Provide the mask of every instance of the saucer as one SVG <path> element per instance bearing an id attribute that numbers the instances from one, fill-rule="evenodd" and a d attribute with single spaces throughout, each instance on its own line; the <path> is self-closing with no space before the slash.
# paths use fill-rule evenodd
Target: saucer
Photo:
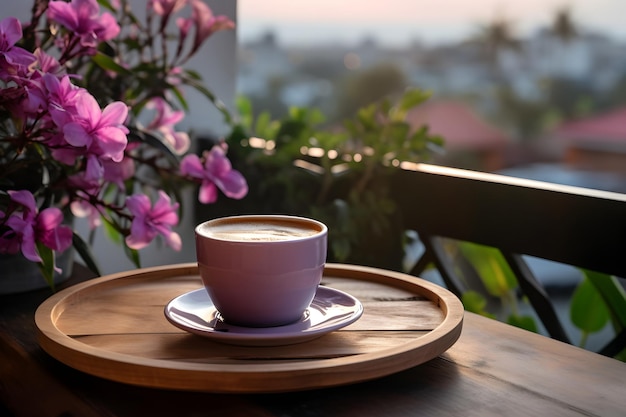
<path id="1" fill-rule="evenodd" d="M 169 322 L 181 329 L 220 342 L 237 345 L 254 346 L 275 346 L 299 343 L 311 340 L 344 327 L 356 321 L 363 314 L 363 306 L 356 298 L 344 292 L 329 287 L 319 286 L 314 299 L 299 321 L 287 325 L 272 327 L 258 328 L 238 326 L 224 322 L 204 288 L 185 293 L 171 300 L 166 306 L 164 312 Z"/>

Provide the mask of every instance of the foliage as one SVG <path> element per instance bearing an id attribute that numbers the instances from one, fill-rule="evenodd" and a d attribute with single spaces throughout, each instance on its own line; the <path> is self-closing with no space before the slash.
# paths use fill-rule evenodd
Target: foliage
<path id="1" fill-rule="evenodd" d="M 508 264 L 498 249 L 472 243 L 455 241 L 449 243 L 452 248 L 462 254 L 470 263 L 478 274 L 481 285 L 468 285 L 468 290 L 463 293 L 461 299 L 466 310 L 491 318 L 495 318 L 526 330 L 538 332 L 538 327 L 534 316 L 519 314 L 518 295 L 519 287 L 516 279 Z M 572 324 L 581 331 L 580 347 L 585 347 L 589 336 L 604 329 L 607 324 L 611 323 L 616 334 L 626 328 L 626 292 L 616 277 L 583 269 L 584 278 L 578 285 L 571 296 L 569 315 Z M 488 297 L 495 297 L 501 301 L 495 312 L 488 305 Z M 617 355 L 617 359 L 626 360 L 626 350 Z M 458 270 L 460 276 L 467 276 L 466 271 Z"/>
<path id="2" fill-rule="evenodd" d="M 350 73 L 350 77 L 343 83 L 342 90 L 342 94 L 339 94 L 336 112 L 341 117 L 347 117 L 353 114 L 362 106 L 382 99 L 387 96 L 405 90 L 407 83 L 404 73 L 394 64 L 388 63 L 379 65 L 354 73 Z"/>
<path id="3" fill-rule="evenodd" d="M 582 334 L 580 345 L 584 346 L 589 334 L 602 330 L 609 321 L 609 312 L 600 295 L 590 280 L 585 278 L 579 285 L 573 295 L 571 304 L 570 317 L 573 323 L 581 330 Z"/>
<path id="4" fill-rule="evenodd" d="M 249 210 L 260 212 L 285 213 L 309 216 L 325 222 L 329 227 L 329 260 L 400 269 L 404 229 L 397 213 L 395 202 L 388 190 L 389 182 L 401 161 L 423 161 L 429 159 L 433 147 L 443 146 L 441 138 L 430 134 L 425 126 L 414 130 L 406 120 L 407 112 L 428 99 L 428 94 L 419 90 L 408 90 L 396 100 L 385 99 L 359 109 L 355 116 L 345 120 L 342 126 L 324 126 L 325 116 L 315 109 L 291 108 L 287 117 L 274 121 L 266 112 L 254 117 L 249 101 L 242 99 L 239 104 L 240 125 L 229 139 L 231 143 L 243 143 L 243 147 L 233 148 L 232 156 L 250 183 L 250 193 L 241 203 Z"/>
<path id="5" fill-rule="evenodd" d="M 518 327 L 537 332 L 538 328 L 533 317 L 520 314 L 518 304 L 517 293 L 518 284 L 514 273 L 498 249 L 467 242 L 456 242 L 462 255 L 466 257 L 477 272 L 488 295 L 498 298 L 501 302 L 500 319 Z M 486 310 L 486 301 L 481 301 L 481 294 L 474 290 L 470 300 L 463 297 L 462 301 L 471 301 L 471 303 L 465 304 L 467 310 L 489 317 L 495 316 Z M 481 307 L 476 310 L 476 306 Z"/>
<path id="6" fill-rule="evenodd" d="M 233 28 L 233 22 L 227 16 L 215 16 L 201 0 L 153 0 L 147 3 L 145 22 L 135 16 L 126 0 L 98 2 L 108 11 L 102 12 L 96 0 L 35 0 L 30 21 L 23 25 L 13 16 L 0 21 L 0 226 L 0 253 L 20 254 L 38 264 L 45 278 L 51 283 L 55 269 L 55 252 L 62 252 L 73 244 L 88 266 L 97 271 L 97 266 L 86 242 L 66 224 L 72 216 L 88 216 L 93 230 L 102 225 L 108 236 L 122 245 L 129 258 L 139 265 L 139 251 L 159 236 L 175 251 L 181 248 L 180 236 L 172 229 L 178 224 L 180 189 L 186 185 L 199 185 L 199 200 L 206 204 L 216 202 L 219 189 L 230 198 L 242 198 L 247 192 L 246 181 L 225 156 L 227 145 L 221 142 L 201 157 L 187 153 L 190 143 L 188 133 L 175 130 L 188 107 L 183 88 L 190 87 L 200 92 L 231 122 L 230 116 L 220 101 L 203 85 L 200 75 L 184 67 L 209 37 L 219 31 Z M 177 33 L 173 33 L 170 23 L 175 21 Z M 146 126 L 139 121 L 152 117 Z"/>
<path id="7" fill-rule="evenodd" d="M 583 269 L 585 279 L 581 285 L 585 284 L 585 291 L 597 293 L 600 300 L 592 304 L 588 304 L 576 308 L 592 310 L 588 313 L 595 316 L 603 314 L 594 310 L 601 310 L 606 309 L 608 312 L 608 317 L 615 333 L 617 334 L 623 331 L 626 327 L 626 292 L 617 277 Z M 626 348 L 615 357 L 626 362 Z M 572 301 L 572 316 L 582 314 L 578 311 L 574 311 L 575 308 Z M 578 288 L 575 295 L 576 296 L 590 297 L 587 295 L 579 295 L 583 291 Z M 587 333 L 583 333 L 583 340 L 580 341 L 583 347 Z M 581 326 L 577 326 L 582 330 Z"/>

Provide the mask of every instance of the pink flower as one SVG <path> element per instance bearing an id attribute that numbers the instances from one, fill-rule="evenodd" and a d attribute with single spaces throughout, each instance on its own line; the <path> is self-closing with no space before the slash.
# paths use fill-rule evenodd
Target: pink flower
<path id="1" fill-rule="evenodd" d="M 174 111 L 164 99 L 160 97 L 156 97 L 149 102 L 147 108 L 156 108 L 157 113 L 154 120 L 151 121 L 147 128 L 150 130 L 158 130 L 163 136 L 165 140 L 177 153 L 181 154 L 185 152 L 189 149 L 190 143 L 189 137 L 187 133 L 174 130 L 174 125 L 184 118 L 184 111 Z"/>
<path id="2" fill-rule="evenodd" d="M 22 190 L 20 191 L 8 191 L 12 201 L 18 208 L 5 221 L 5 225 L 12 229 L 3 234 L 0 238 L 0 248 L 15 250 L 18 243 L 25 258 L 35 262 L 43 262 L 35 246 L 37 241 L 53 250 L 64 252 L 72 243 L 72 230 L 67 226 L 61 225 L 63 218 L 62 212 L 57 208 L 47 208 L 38 213 L 34 197 L 29 191 Z M 12 240 L 12 243 L 6 242 Z"/>
<path id="3" fill-rule="evenodd" d="M 226 16 L 214 16 L 212 10 L 201 0 L 190 0 L 192 7 L 192 16 L 188 19 L 179 18 L 176 22 L 182 38 L 186 37 L 191 26 L 195 26 L 195 35 L 193 44 L 189 55 L 193 55 L 200 47 L 206 39 L 214 33 L 222 30 L 233 29 L 235 26 L 234 22 Z"/>
<path id="4" fill-rule="evenodd" d="M 67 123 L 62 127 L 66 142 L 73 146 L 86 149 L 89 154 L 95 155 L 102 159 L 111 159 L 119 163 L 123 158 L 125 149 L 128 142 L 127 136 L 128 130 L 124 125 L 128 112 L 127 106 L 121 102 L 114 102 L 108 105 L 101 111 L 97 101 L 87 91 L 81 91 L 76 100 L 76 113 L 73 121 Z"/>
<path id="5" fill-rule="evenodd" d="M 44 74 L 43 79 L 47 91 L 50 115 L 56 126 L 62 129 L 66 124 L 74 120 L 77 109 L 77 101 L 79 94 L 85 90 L 78 87 L 71 83 L 69 76 L 65 75 L 59 78 L 51 74 Z"/>
<path id="6" fill-rule="evenodd" d="M 57 59 L 47 53 L 41 49 L 37 48 L 34 53 L 37 61 L 37 65 L 40 71 L 44 74 L 53 74 L 60 77 L 65 74 L 65 67 L 60 64 Z"/>
<path id="7" fill-rule="evenodd" d="M 6 80 L 12 76 L 25 76 L 29 70 L 29 66 L 36 60 L 35 56 L 31 53 L 22 48 L 15 46 L 22 36 L 22 30 L 20 21 L 14 17 L 9 17 L 0 21 L 0 79 Z"/>
<path id="8" fill-rule="evenodd" d="M 178 251 L 183 246 L 179 235 L 171 230 L 172 226 L 178 225 L 178 216 L 176 212 L 179 206 L 179 203 L 172 204 L 168 195 L 164 191 L 159 191 L 159 198 L 152 210 L 150 199 L 144 194 L 134 195 L 127 198 L 126 203 L 129 210 L 134 217 L 131 224 L 130 234 L 126 237 L 126 243 L 130 248 L 138 250 L 144 248 L 159 234 L 165 238 L 167 244 L 173 249 Z"/>
<path id="9" fill-rule="evenodd" d="M 164 99 L 160 97 L 155 97 L 145 106 L 148 108 L 154 108 L 157 110 L 157 114 L 154 120 L 148 125 L 148 129 L 158 129 L 163 127 L 170 128 L 180 121 L 184 118 L 184 111 L 174 111 Z"/>
<path id="10" fill-rule="evenodd" d="M 104 169 L 103 177 L 104 181 L 117 185 L 120 189 L 124 189 L 124 182 L 135 174 L 135 164 L 133 159 L 125 157 L 122 161 L 118 162 L 111 160 L 103 160 L 102 165 Z"/>
<path id="11" fill-rule="evenodd" d="M 169 17 L 173 13 L 175 13 L 182 8 L 185 4 L 186 0 L 151 0 L 148 2 L 148 6 L 153 8 L 154 12 L 161 16 L 165 19 Z"/>
<path id="12" fill-rule="evenodd" d="M 172 68 L 166 76 L 166 82 L 174 86 L 177 86 L 182 84 L 181 77 L 181 73 L 182 75 L 184 71 L 182 67 L 177 66 Z"/>
<path id="13" fill-rule="evenodd" d="M 182 45 L 184 42 L 189 32 L 189 31 L 193 25 L 193 21 L 190 19 L 179 17 L 176 21 L 176 25 L 178 26 L 179 30 L 179 38 L 180 36 L 179 43 L 179 50 L 182 49 Z"/>
<path id="14" fill-rule="evenodd" d="M 222 30 L 233 29 L 235 26 L 234 22 L 226 16 L 214 16 L 210 8 L 201 0 L 192 0 L 192 19 L 194 20 L 196 27 L 196 31 L 193 50 L 195 50 L 210 36 L 214 33 Z"/>
<path id="15" fill-rule="evenodd" d="M 109 13 L 103 13 L 99 19 L 99 24 L 95 27 L 94 32 L 96 39 L 102 41 L 106 41 L 115 38 L 120 32 L 120 28 L 115 17 Z"/>
<path id="16" fill-rule="evenodd" d="M 190 145 L 190 141 L 188 133 L 181 131 L 175 131 L 172 129 L 168 130 L 162 131 L 163 137 L 166 142 L 171 145 L 173 149 L 176 153 L 180 155 L 184 153 L 189 149 Z"/>
<path id="17" fill-rule="evenodd" d="M 102 174 L 103 170 L 101 162 L 92 156 L 87 159 L 86 169 L 80 171 L 75 174 L 68 177 L 67 182 L 68 187 L 79 192 L 83 192 L 90 195 L 96 195 L 102 189 Z"/>
<path id="18" fill-rule="evenodd" d="M 47 103 L 45 91 L 40 80 L 14 77 L 14 86 L 3 89 L 2 94 L 0 98 L 0 102 L 3 107 L 10 112 L 13 117 L 17 117 L 23 119 L 27 119 L 30 117 L 37 117 L 47 109 Z"/>
<path id="19" fill-rule="evenodd" d="M 76 200 L 71 203 L 70 206 L 71 211 L 74 216 L 81 218 L 87 217 L 89 225 L 92 230 L 100 226 L 101 224 L 101 220 L 100 213 L 96 207 L 91 204 L 87 201 L 83 200 Z M 78 193 L 81 194 L 88 198 L 88 195 L 81 192 Z"/>
<path id="20" fill-rule="evenodd" d="M 33 117 L 44 112 L 48 107 L 45 89 L 41 80 L 31 80 L 24 85 L 27 95 L 22 105 L 25 114 Z"/>
<path id="21" fill-rule="evenodd" d="M 199 194 L 199 201 L 205 204 L 214 203 L 218 198 L 217 187 L 229 198 L 239 199 L 243 198 L 248 192 L 248 187 L 245 179 L 241 173 L 233 169 L 230 162 L 225 155 L 225 150 L 220 146 L 215 146 L 209 151 L 205 151 L 203 155 L 204 163 L 197 155 L 193 154 L 187 155 L 181 162 L 180 170 L 183 175 L 187 175 L 201 180 L 201 184 Z"/>
<path id="22" fill-rule="evenodd" d="M 105 13 L 99 16 L 100 9 L 96 0 L 73 0 L 69 3 L 61 0 L 56 1 L 50 1 L 47 14 L 49 19 L 54 21 L 65 27 L 81 39 L 81 45 L 89 47 L 94 47 L 98 42 L 112 39 L 119 34 L 120 28 L 115 18 L 111 14 Z"/>

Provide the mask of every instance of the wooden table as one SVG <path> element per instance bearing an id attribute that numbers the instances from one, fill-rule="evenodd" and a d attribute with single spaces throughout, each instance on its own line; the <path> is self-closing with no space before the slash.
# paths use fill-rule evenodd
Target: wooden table
<path id="1" fill-rule="evenodd" d="M 51 294 L 45 290 L 20 295 L 0 296 L 0 400 L 14 416 L 182 416 L 212 415 L 275 416 L 368 416 L 459 415 L 495 416 L 534 415 L 569 415 L 625 416 L 626 412 L 626 364 L 466 312 L 461 336 L 449 350 L 432 360 L 404 371 L 370 381 L 343 386 L 297 392 L 270 394 L 216 394 L 147 388 L 118 383 L 92 376 L 63 365 L 43 351 L 37 342 L 34 315 L 36 308 Z M 65 285 L 71 285 L 87 279 L 90 275 L 78 265 L 73 278 Z"/>

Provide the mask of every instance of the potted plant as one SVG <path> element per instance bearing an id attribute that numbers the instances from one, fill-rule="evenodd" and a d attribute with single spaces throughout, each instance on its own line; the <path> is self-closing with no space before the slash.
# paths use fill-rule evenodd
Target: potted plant
<path id="1" fill-rule="evenodd" d="M 429 131 L 428 126 L 412 126 L 408 113 L 429 99 L 430 93 L 412 87 L 398 96 L 388 97 L 360 108 L 353 117 L 347 118 L 339 125 L 327 125 L 323 114 L 318 109 L 293 107 L 286 116 L 278 120 L 272 119 L 266 110 L 255 115 L 249 100 L 242 96 L 238 103 L 239 123 L 233 129 L 228 142 L 241 144 L 231 149 L 231 156 L 250 183 L 250 193 L 241 201 L 229 201 L 218 207 L 197 207 L 201 219 L 232 213 L 279 213 L 296 214 L 317 219 L 327 224 L 329 231 L 328 261 L 365 265 L 397 270 L 403 270 L 405 242 L 412 237 L 399 213 L 398 202 L 389 190 L 402 162 L 426 162 L 444 145 L 443 138 Z"/>
<path id="2" fill-rule="evenodd" d="M 200 0 L 152 0 L 147 3 L 146 18 L 143 22 L 133 13 L 126 0 L 86 0 L 34 0 L 30 22 L 23 23 L 12 16 L 0 21 L 0 253 L 36 264 L 48 284 L 54 284 L 57 255 L 73 246 L 88 266 L 98 274 L 97 259 L 90 252 L 90 243 L 71 230 L 71 218 L 87 216 L 92 229 L 104 228 L 108 235 L 118 239 L 129 257 L 139 266 L 139 251 L 158 237 L 174 250 L 180 250 L 181 240 L 173 228 L 179 223 L 180 189 L 186 185 L 198 185 L 201 204 L 215 203 L 220 189 L 227 197 L 238 199 L 246 195 L 248 187 L 244 176 L 232 167 L 226 155 L 228 147 L 223 140 L 200 156 L 189 152 L 190 140 L 188 133 L 176 129 L 187 105 L 183 88 L 188 85 L 201 92 L 230 120 L 228 111 L 203 84 L 199 75 L 184 66 L 206 40 L 219 31 L 232 29 L 235 25 L 227 16 L 217 16 Z M 3 271 L 0 281 L 6 280 L 9 272 Z"/>

